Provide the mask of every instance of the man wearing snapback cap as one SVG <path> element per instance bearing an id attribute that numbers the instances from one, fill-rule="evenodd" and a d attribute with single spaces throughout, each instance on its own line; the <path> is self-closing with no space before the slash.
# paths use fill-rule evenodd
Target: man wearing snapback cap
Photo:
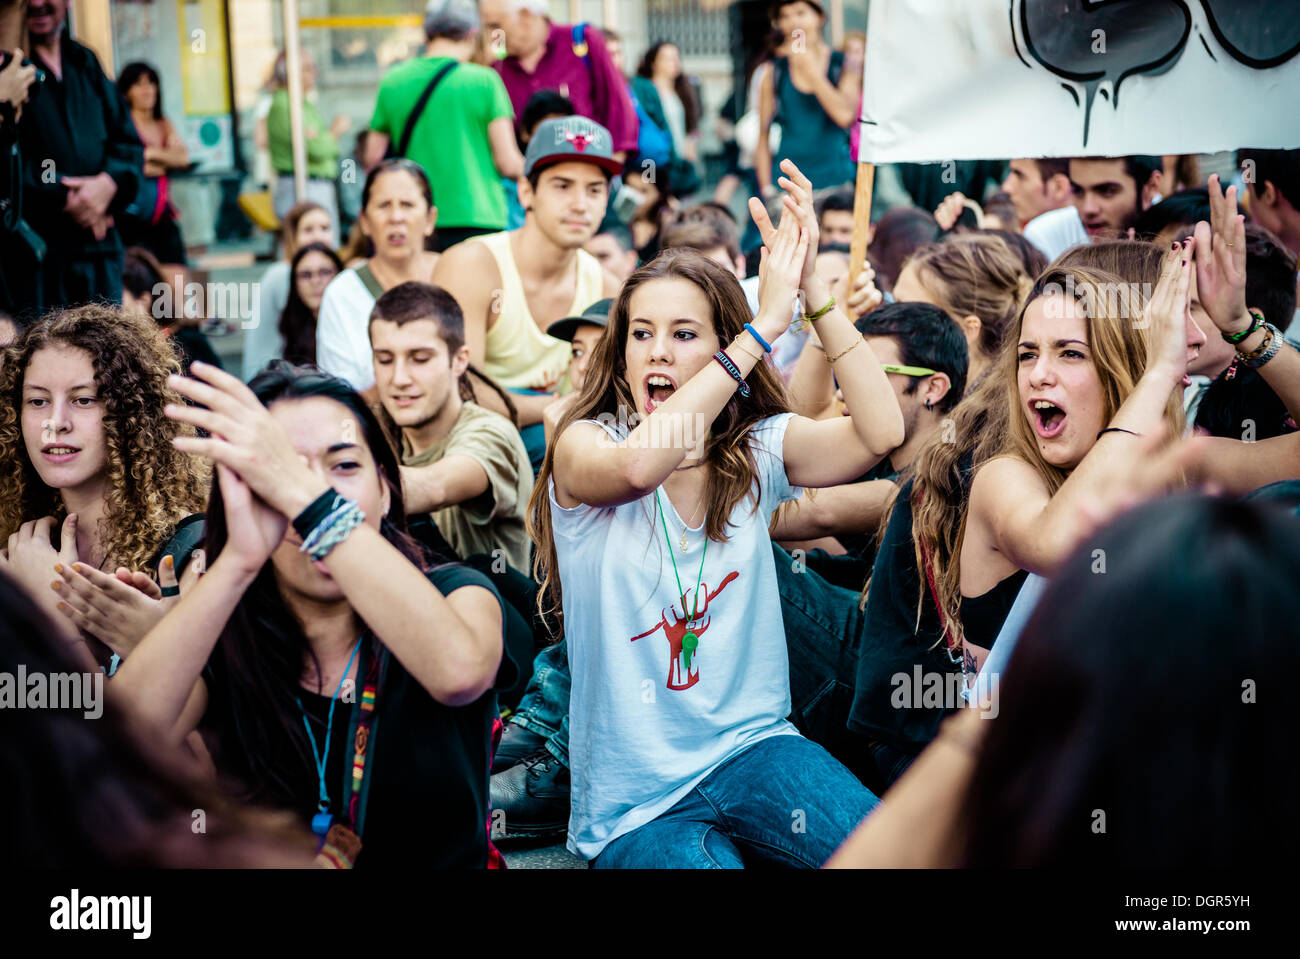
<path id="1" fill-rule="evenodd" d="M 520 427 L 535 470 L 545 453 L 543 411 L 568 387 L 569 345 L 543 332 L 557 319 L 578 315 L 594 301 L 615 295 L 621 282 L 582 248 L 597 230 L 605 214 L 610 179 L 622 169 L 613 155 L 610 131 L 584 116 L 549 119 L 539 125 L 528 145 L 518 196 L 526 214 L 522 228 L 471 239 L 446 251 L 434 271 L 433 282 L 451 292 L 463 309 L 471 363 L 515 394 Z"/>

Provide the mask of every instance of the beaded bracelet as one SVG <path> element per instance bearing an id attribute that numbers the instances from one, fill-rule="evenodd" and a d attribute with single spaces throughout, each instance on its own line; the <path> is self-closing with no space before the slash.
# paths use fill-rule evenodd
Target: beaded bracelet
<path id="1" fill-rule="evenodd" d="M 750 395 L 750 389 L 739 369 L 724 350 L 720 349 L 712 356 L 728 373 L 738 384 L 738 390 L 741 396 L 747 399 Z"/>
<path id="2" fill-rule="evenodd" d="M 303 544 L 299 548 L 300 552 L 307 552 L 314 561 L 323 561 L 336 546 L 347 538 L 351 531 L 365 521 L 365 515 L 354 501 L 343 499 L 342 506 L 331 513 L 305 538 Z"/>
<path id="3" fill-rule="evenodd" d="M 1273 359 L 1281 349 L 1284 342 L 1283 334 L 1275 327 L 1266 323 L 1267 336 L 1265 341 L 1260 348 L 1248 354 L 1238 354 L 1242 362 L 1247 366 L 1253 369 L 1258 369 Z"/>

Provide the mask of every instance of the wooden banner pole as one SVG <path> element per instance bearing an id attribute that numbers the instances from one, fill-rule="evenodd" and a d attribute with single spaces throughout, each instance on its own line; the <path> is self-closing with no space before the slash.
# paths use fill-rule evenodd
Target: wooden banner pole
<path id="1" fill-rule="evenodd" d="M 858 163 L 854 203 L 854 222 L 853 233 L 850 249 L 850 287 L 864 267 L 868 245 L 875 170 L 874 164 L 865 162 Z"/>

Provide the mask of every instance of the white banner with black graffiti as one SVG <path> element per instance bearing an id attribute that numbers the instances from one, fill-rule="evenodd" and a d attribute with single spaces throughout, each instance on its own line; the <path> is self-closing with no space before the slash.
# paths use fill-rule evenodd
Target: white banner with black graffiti
<path id="1" fill-rule="evenodd" d="M 860 160 L 876 163 L 1051 156 L 1155 154 L 1214 152 L 1242 147 L 1295 148 L 1300 139 L 1300 0 L 871 0 L 869 15 Z"/>

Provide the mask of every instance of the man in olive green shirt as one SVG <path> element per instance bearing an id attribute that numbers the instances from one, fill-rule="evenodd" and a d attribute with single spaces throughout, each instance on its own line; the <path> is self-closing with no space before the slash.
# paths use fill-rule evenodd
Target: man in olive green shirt
<path id="1" fill-rule="evenodd" d="M 434 248 L 439 251 L 473 236 L 500 231 L 506 227 L 507 208 L 501 177 L 516 179 L 523 173 L 523 159 L 515 140 L 513 107 L 501 77 L 491 68 L 469 63 L 480 23 L 475 0 L 430 0 L 424 21 L 428 43 L 425 57 L 394 66 L 384 77 L 379 87 L 364 159 L 367 168 L 380 161 L 391 144 L 398 146 L 414 109 L 434 78 L 450 66 L 415 122 L 405 156 L 419 163 L 428 174 L 438 212 Z"/>
<path id="2" fill-rule="evenodd" d="M 429 511 L 437 528 L 462 559 L 486 553 L 525 573 L 530 569 L 530 543 L 525 526 L 526 509 L 534 481 L 528 454 L 516 426 L 503 416 L 461 398 L 460 388 L 469 360 L 462 313 L 454 298 L 446 290 L 426 283 L 406 282 L 387 291 L 376 300 L 369 323 L 377 390 L 386 416 L 401 430 L 402 481 L 410 511 Z"/>

